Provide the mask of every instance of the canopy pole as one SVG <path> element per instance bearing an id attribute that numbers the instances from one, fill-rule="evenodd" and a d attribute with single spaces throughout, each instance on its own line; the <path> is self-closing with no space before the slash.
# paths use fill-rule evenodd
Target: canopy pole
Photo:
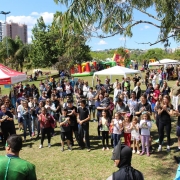
<path id="1" fill-rule="evenodd" d="M 94 81 L 95 73 L 93 74 L 92 83 L 92 87 L 94 87 Z"/>

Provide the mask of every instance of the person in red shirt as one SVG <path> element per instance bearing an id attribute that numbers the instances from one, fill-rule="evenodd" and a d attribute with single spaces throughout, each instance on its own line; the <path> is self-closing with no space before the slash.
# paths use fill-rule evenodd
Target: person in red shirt
<path id="1" fill-rule="evenodd" d="M 160 94 L 160 89 L 159 91 L 160 85 L 158 84 L 156 84 L 154 90 L 155 91 L 151 94 L 149 95 L 152 97 L 151 100 L 151 105 L 152 113 L 155 120 L 155 115 L 154 111 L 155 105 L 158 100 L 158 98 Z"/>
<path id="2" fill-rule="evenodd" d="M 42 107 L 41 112 L 42 113 L 38 116 L 39 122 L 40 120 L 41 134 L 41 143 L 39 147 L 39 149 L 43 148 L 43 143 L 45 138 L 45 134 L 47 134 L 48 142 L 48 146 L 50 149 L 51 145 L 50 143 L 51 139 L 51 124 L 55 121 L 53 117 L 47 112 L 46 108 Z"/>

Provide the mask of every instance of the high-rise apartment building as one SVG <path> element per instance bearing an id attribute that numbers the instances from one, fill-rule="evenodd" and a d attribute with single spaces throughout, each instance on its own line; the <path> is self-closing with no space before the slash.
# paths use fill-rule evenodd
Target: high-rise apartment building
<path id="1" fill-rule="evenodd" d="M 23 43 L 27 43 L 27 25 L 23 24 L 21 24 L 10 22 L 12 23 L 7 23 L 3 26 L 2 31 L 3 31 L 2 35 L 3 37 L 7 36 L 13 39 L 15 39 L 16 36 L 19 36 L 20 38 L 23 42 Z"/>
<path id="2" fill-rule="evenodd" d="M 0 21 L 0 43 L 2 41 L 3 37 L 2 27 L 2 23 Z"/>

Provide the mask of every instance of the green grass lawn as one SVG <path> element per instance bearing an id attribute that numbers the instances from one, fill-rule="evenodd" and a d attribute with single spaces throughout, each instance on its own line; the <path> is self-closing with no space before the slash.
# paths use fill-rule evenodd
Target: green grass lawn
<path id="1" fill-rule="evenodd" d="M 47 139 L 44 140 L 44 149 L 39 149 L 40 139 L 38 140 L 33 139 L 31 141 L 27 139 L 27 142 L 23 144 L 23 148 L 20 154 L 20 157 L 29 161 L 36 165 L 36 170 L 37 176 L 39 180 L 103 180 L 110 176 L 113 172 L 118 170 L 111 159 L 112 149 L 108 151 L 102 151 L 101 140 L 97 139 L 97 122 L 90 122 L 90 138 L 92 150 L 90 153 L 85 150 L 79 150 L 76 141 L 72 153 L 66 150 L 63 152 L 60 151 L 60 136 L 59 127 L 55 129 L 57 135 L 53 137 L 51 141 L 52 147 L 50 148 L 47 147 Z M 169 153 L 166 152 L 166 137 L 165 140 L 162 153 L 157 151 L 158 144 L 153 141 L 153 147 L 156 151 L 149 157 L 145 156 L 133 155 L 132 160 L 132 166 L 140 171 L 144 174 L 145 180 L 170 180 L 174 178 L 176 172 L 177 166 L 173 158 L 174 154 L 173 150 L 177 147 L 177 139 L 175 135 L 176 127 L 176 118 L 172 123 L 172 143 L 171 152 Z M 153 124 L 152 132 L 153 140 L 157 139 L 158 136 L 157 131 L 155 124 Z M 5 155 L 5 151 L 0 144 L 0 155 Z M 92 77 L 84 77 L 83 79 L 88 80 L 91 86 Z M 3 88 L 3 94 L 8 94 L 8 90 Z M 167 83 L 171 86 L 174 84 L 174 80 Z M 32 83 L 39 84 L 39 81 L 37 81 Z M 102 77 L 102 83 L 104 83 L 104 77 Z M 116 77 L 112 77 L 112 81 L 114 81 Z M 21 134 L 18 129 L 16 133 Z M 143 84 L 143 89 L 145 88 Z M 16 123 L 17 128 L 17 120 Z"/>

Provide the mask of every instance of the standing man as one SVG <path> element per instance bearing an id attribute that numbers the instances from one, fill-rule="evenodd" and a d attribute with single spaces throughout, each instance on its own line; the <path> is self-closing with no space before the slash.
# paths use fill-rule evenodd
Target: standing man
<path id="1" fill-rule="evenodd" d="M 7 180 L 5 179 L 12 180 L 37 180 L 35 169 L 35 166 L 29 162 L 19 158 L 19 153 L 22 148 L 22 137 L 17 135 L 10 135 L 7 140 L 5 150 L 6 148 L 6 156 L 0 156 L 0 179 L 3 180 Z"/>
<path id="2" fill-rule="evenodd" d="M 1 107 L 0 116 L 0 120 L 2 132 L 4 137 L 4 141 L 6 141 L 9 135 L 16 134 L 14 122 L 12 113 L 9 111 L 7 111 L 5 105 L 2 105 Z"/>
<path id="3" fill-rule="evenodd" d="M 79 143 L 78 132 L 77 116 L 77 107 L 73 106 L 73 102 L 70 98 L 68 101 L 67 99 L 67 105 L 66 107 L 67 111 L 67 115 L 70 119 L 70 128 L 71 134 L 70 141 L 72 146 L 74 146 L 73 135 L 73 131 L 75 135 L 75 137 L 77 142 Z"/>
<path id="4" fill-rule="evenodd" d="M 96 84 L 95 88 L 97 92 L 97 93 L 102 89 L 103 85 L 102 83 L 101 85 L 101 80 L 98 80 L 97 82 L 97 86 Z"/>
<path id="5" fill-rule="evenodd" d="M 89 153 L 91 149 L 90 148 L 89 131 L 89 119 L 90 121 L 89 111 L 86 107 L 86 102 L 85 100 L 81 100 L 80 105 L 80 107 L 78 109 L 78 117 L 77 121 L 79 124 L 79 144 L 81 149 L 85 148 L 84 147 L 84 146 L 83 138 L 85 138 L 86 148 L 87 146 L 87 150 Z"/>

